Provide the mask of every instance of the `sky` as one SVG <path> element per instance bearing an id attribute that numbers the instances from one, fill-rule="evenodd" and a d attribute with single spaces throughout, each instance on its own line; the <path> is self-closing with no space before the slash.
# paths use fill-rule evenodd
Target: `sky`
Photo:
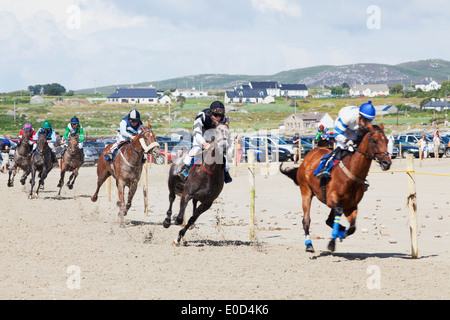
<path id="1" fill-rule="evenodd" d="M 29 85 L 59 83 L 69 90 L 75 90 L 112 85 L 157 81 L 198 74 L 225 74 L 270 75 L 283 71 L 320 65 L 343 65 L 359 63 L 376 63 L 393 64 L 435 58 L 450 60 L 448 33 L 450 29 L 450 1 L 444 0 L 380 0 L 320 0 L 316 1 L 294 0 L 61 0 L 1 0 L 0 8 L 0 92 L 27 89 Z"/>

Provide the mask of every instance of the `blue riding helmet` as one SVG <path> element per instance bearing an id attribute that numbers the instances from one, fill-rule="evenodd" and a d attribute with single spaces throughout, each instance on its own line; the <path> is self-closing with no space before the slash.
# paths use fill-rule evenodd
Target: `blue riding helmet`
<path id="1" fill-rule="evenodd" d="M 79 121 L 77 117 L 75 115 L 71 120 L 71 122 L 69 123 L 74 124 L 79 124 Z"/>
<path id="2" fill-rule="evenodd" d="M 365 118 L 369 120 L 374 120 L 376 117 L 376 111 L 370 100 L 368 103 L 363 104 L 360 108 L 360 114 Z"/>

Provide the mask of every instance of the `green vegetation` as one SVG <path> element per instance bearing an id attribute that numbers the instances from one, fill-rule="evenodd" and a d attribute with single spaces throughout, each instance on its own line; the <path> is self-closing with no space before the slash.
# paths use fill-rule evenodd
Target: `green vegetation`
<path id="1" fill-rule="evenodd" d="M 33 105 L 24 99 L 22 94 L 22 102 L 16 102 L 16 121 L 14 121 L 14 100 L 17 99 L 17 94 L 0 97 L 5 100 L 0 105 L 0 134 L 10 134 L 16 137 L 25 123 L 32 123 L 36 129 L 40 127 L 44 120 L 49 120 L 56 131 L 63 131 L 70 119 L 75 115 L 79 118 L 88 136 L 94 136 L 105 135 L 114 136 L 120 121 L 135 105 L 116 105 L 101 103 L 92 104 L 86 103 L 81 99 L 66 100 L 68 97 L 63 97 L 64 101 L 57 102 L 55 97 L 46 97 L 45 104 Z M 300 113 L 317 112 L 330 114 L 331 118 L 336 118 L 341 108 L 350 105 L 358 106 L 368 101 L 368 98 L 350 98 L 298 99 L 294 100 L 282 98 L 277 98 L 275 104 L 263 105 L 237 105 L 238 111 L 228 113 L 232 120 L 231 128 L 244 130 L 277 129 L 282 121 L 294 112 Z M 167 134 L 176 129 L 192 130 L 193 122 L 199 111 L 209 107 L 212 100 L 189 100 L 172 103 L 169 119 L 169 106 L 157 105 L 137 106 L 142 118 L 145 124 L 149 120 L 157 134 Z M 400 95 L 375 98 L 371 99 L 374 105 L 391 105 L 398 106 L 399 110 L 398 121 L 397 114 L 377 117 L 377 122 L 384 122 L 387 126 L 387 131 L 412 129 L 423 124 L 429 124 L 434 120 L 439 124 L 445 120 L 445 111 L 439 114 L 419 109 L 412 109 L 409 104 L 420 105 L 423 99 L 416 97 L 405 98 Z"/>

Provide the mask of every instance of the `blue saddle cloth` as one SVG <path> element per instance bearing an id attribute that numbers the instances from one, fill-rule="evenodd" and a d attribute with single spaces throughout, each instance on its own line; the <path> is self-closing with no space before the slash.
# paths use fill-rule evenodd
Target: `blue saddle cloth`
<path id="1" fill-rule="evenodd" d="M 316 170 L 314 171 L 314 175 L 316 175 L 321 172 L 327 161 L 331 155 L 331 153 L 322 157 L 321 161 L 318 166 Z M 334 159 L 336 160 L 332 162 L 326 170 L 326 172 L 329 172 L 339 161 L 338 159 Z"/>

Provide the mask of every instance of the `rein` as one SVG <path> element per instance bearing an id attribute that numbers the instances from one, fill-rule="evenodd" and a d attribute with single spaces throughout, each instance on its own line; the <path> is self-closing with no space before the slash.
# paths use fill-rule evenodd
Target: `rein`
<path id="1" fill-rule="evenodd" d="M 385 155 L 389 155 L 389 153 L 387 152 L 375 152 L 375 153 L 371 151 L 371 142 L 373 142 L 372 137 L 375 133 L 384 133 L 381 131 L 375 131 L 370 133 L 368 138 L 369 142 L 368 141 L 369 147 L 369 153 L 371 153 L 371 155 L 369 154 L 367 154 L 359 150 L 359 147 L 356 151 L 364 156 L 368 159 L 370 160 L 374 160 L 378 163 L 380 163 L 380 161 L 377 157 L 376 159 L 376 155 L 381 154 Z"/>
<path id="2" fill-rule="evenodd" d="M 119 147 L 118 151 L 124 161 L 129 167 L 133 168 L 137 166 L 135 166 L 129 163 L 129 162 L 126 158 L 126 154 L 130 146 L 132 150 L 139 154 L 141 151 L 136 149 L 133 145 L 134 141 L 130 141 L 132 142 L 129 142 L 126 148 L 124 153 L 122 153 L 122 151 Z M 148 146 L 147 147 L 143 138 L 142 137 L 138 139 L 140 140 L 138 140 L 145 154 L 146 153 L 147 153 L 152 149 L 156 147 L 160 146 L 159 143 L 155 142 L 152 143 Z M 153 130 L 152 129 L 148 129 L 146 130 L 141 132 L 140 135 L 142 136 L 146 133 L 149 132 L 153 132 Z"/>

